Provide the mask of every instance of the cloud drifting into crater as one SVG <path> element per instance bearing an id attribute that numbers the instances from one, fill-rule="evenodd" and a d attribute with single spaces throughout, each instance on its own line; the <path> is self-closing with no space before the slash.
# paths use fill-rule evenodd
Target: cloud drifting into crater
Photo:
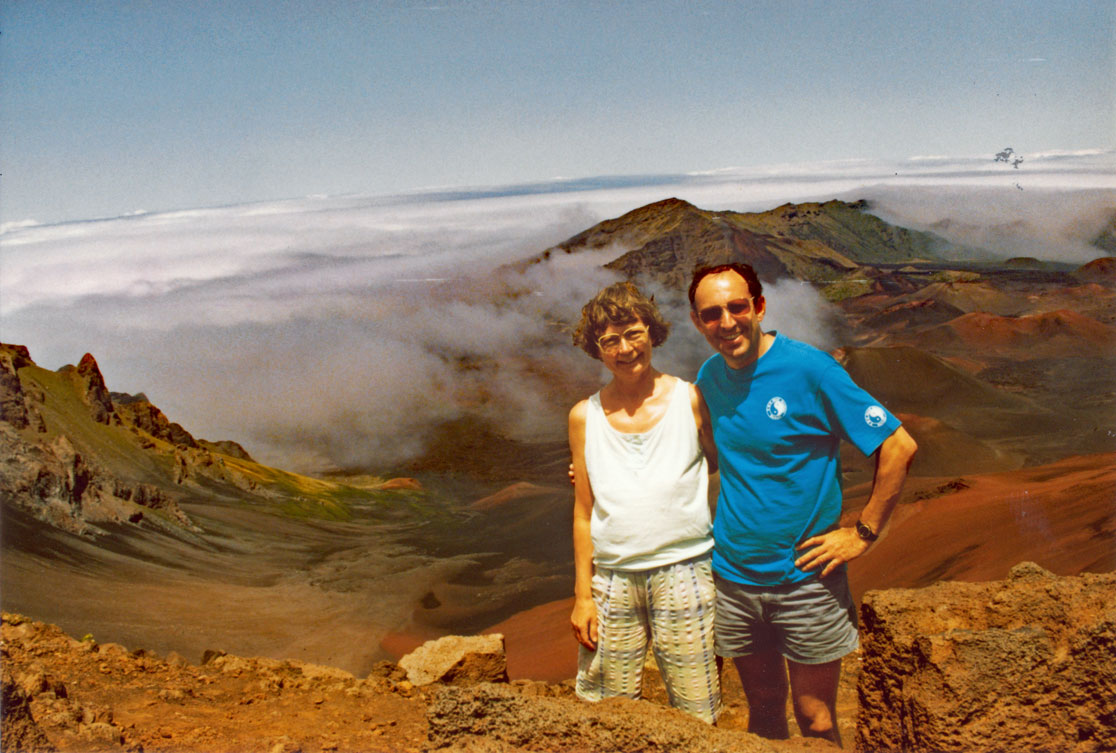
<path id="1" fill-rule="evenodd" d="M 869 198 L 874 211 L 895 224 L 924 229 L 1008 256 L 1024 255 L 1082 263 L 1100 254 L 1087 244 L 1116 208 L 1113 153 L 1029 155 L 1023 169 L 1013 170 L 988 159 L 928 157 L 893 165 L 866 161 L 733 169 L 691 175 L 590 179 L 381 197 L 321 197 L 46 225 L 15 223 L 0 234 L 0 339 L 27 345 L 38 363 L 53 369 L 92 351 L 113 390 L 144 392 L 172 418 L 202 437 L 236 439 L 263 461 L 308 470 L 339 466 L 373 468 L 399 462 L 421 451 L 428 427 L 468 411 L 480 411 L 514 437 L 562 438 L 567 406 L 556 401 L 556 379 L 590 388 L 602 378 L 599 365 L 571 346 L 561 323 L 576 319 L 581 306 L 598 288 L 616 278 L 600 266 L 627 248 L 557 257 L 522 274 L 502 270 L 606 218 L 673 195 L 707 209 L 764 210 L 788 201 Z M 770 287 L 768 326 L 826 347 L 826 307 L 809 287 L 786 281 Z M 675 331 L 656 359 L 661 368 L 691 378 L 707 347 L 687 321 L 685 307 L 667 307 Z M 548 363 L 555 373 L 538 373 L 539 362 Z"/>

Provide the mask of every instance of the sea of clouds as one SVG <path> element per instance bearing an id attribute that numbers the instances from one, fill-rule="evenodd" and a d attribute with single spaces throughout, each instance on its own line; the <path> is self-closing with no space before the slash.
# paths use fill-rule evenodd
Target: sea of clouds
<path id="1" fill-rule="evenodd" d="M 551 181 L 529 185 L 419 192 L 394 196 L 317 197 L 42 225 L 24 219 L 0 228 L 0 341 L 27 345 L 38 364 L 54 369 L 92 352 L 112 390 L 143 393 L 198 437 L 239 440 L 261 461 L 302 470 L 387 467 L 420 453 L 430 426 L 477 406 L 509 435 L 532 439 L 562 438 L 568 405 L 554 405 L 551 379 L 600 380 L 600 367 L 572 346 L 560 323 L 570 321 L 595 291 L 616 278 L 600 266 L 627 249 L 555 257 L 520 274 L 505 269 L 605 219 L 672 195 L 711 210 L 761 211 L 789 201 L 865 198 L 885 220 L 1008 256 L 1030 256 L 1079 264 L 1101 255 L 1089 242 L 1116 211 L 1116 155 L 1110 151 L 1029 155 L 1018 168 L 986 158 L 925 157 L 897 163 L 854 161 L 723 170 L 700 174 Z M 808 286 L 787 281 L 768 288 L 768 326 L 824 347 L 830 344 L 830 311 Z M 686 308 L 670 306 L 667 315 L 677 326 L 656 360 L 661 368 L 691 378 L 707 347 L 687 321 Z M 545 360 L 561 378 L 529 367 Z M 485 369 L 459 368 L 480 361 Z"/>

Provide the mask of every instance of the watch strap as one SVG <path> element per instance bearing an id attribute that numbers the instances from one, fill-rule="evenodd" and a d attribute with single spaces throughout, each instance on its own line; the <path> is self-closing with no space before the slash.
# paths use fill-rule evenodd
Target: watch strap
<path id="1" fill-rule="evenodd" d="M 855 525 L 856 532 L 861 539 L 872 543 L 878 539 L 878 533 L 872 529 L 869 525 L 858 519 Z"/>

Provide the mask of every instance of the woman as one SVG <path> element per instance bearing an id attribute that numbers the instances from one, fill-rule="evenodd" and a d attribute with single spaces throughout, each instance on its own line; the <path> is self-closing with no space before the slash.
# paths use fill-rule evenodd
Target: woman
<path id="1" fill-rule="evenodd" d="M 708 499 L 708 474 L 717 464 L 708 412 L 696 386 L 657 371 L 651 364 L 652 349 L 666 340 L 669 328 L 654 304 L 629 283 L 618 283 L 601 290 L 584 308 L 573 340 L 591 356 L 602 361 L 613 377 L 598 393 L 572 407 L 568 421 L 575 485 L 573 536 L 575 559 L 575 604 L 570 621 L 580 645 L 576 691 L 581 698 L 593 701 L 612 696 L 640 697 L 644 658 L 650 643 L 673 706 L 712 724 L 721 711 L 719 676 L 713 645 L 714 587 L 709 555 L 713 546 Z"/>

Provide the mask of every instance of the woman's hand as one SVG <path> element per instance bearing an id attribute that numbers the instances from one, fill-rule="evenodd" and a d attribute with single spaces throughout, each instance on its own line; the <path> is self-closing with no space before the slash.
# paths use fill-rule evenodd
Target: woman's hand
<path id="1" fill-rule="evenodd" d="M 598 637 L 597 616 L 595 604 L 591 598 L 576 598 L 573 611 L 571 615 L 571 626 L 579 643 L 590 650 L 595 650 Z"/>

